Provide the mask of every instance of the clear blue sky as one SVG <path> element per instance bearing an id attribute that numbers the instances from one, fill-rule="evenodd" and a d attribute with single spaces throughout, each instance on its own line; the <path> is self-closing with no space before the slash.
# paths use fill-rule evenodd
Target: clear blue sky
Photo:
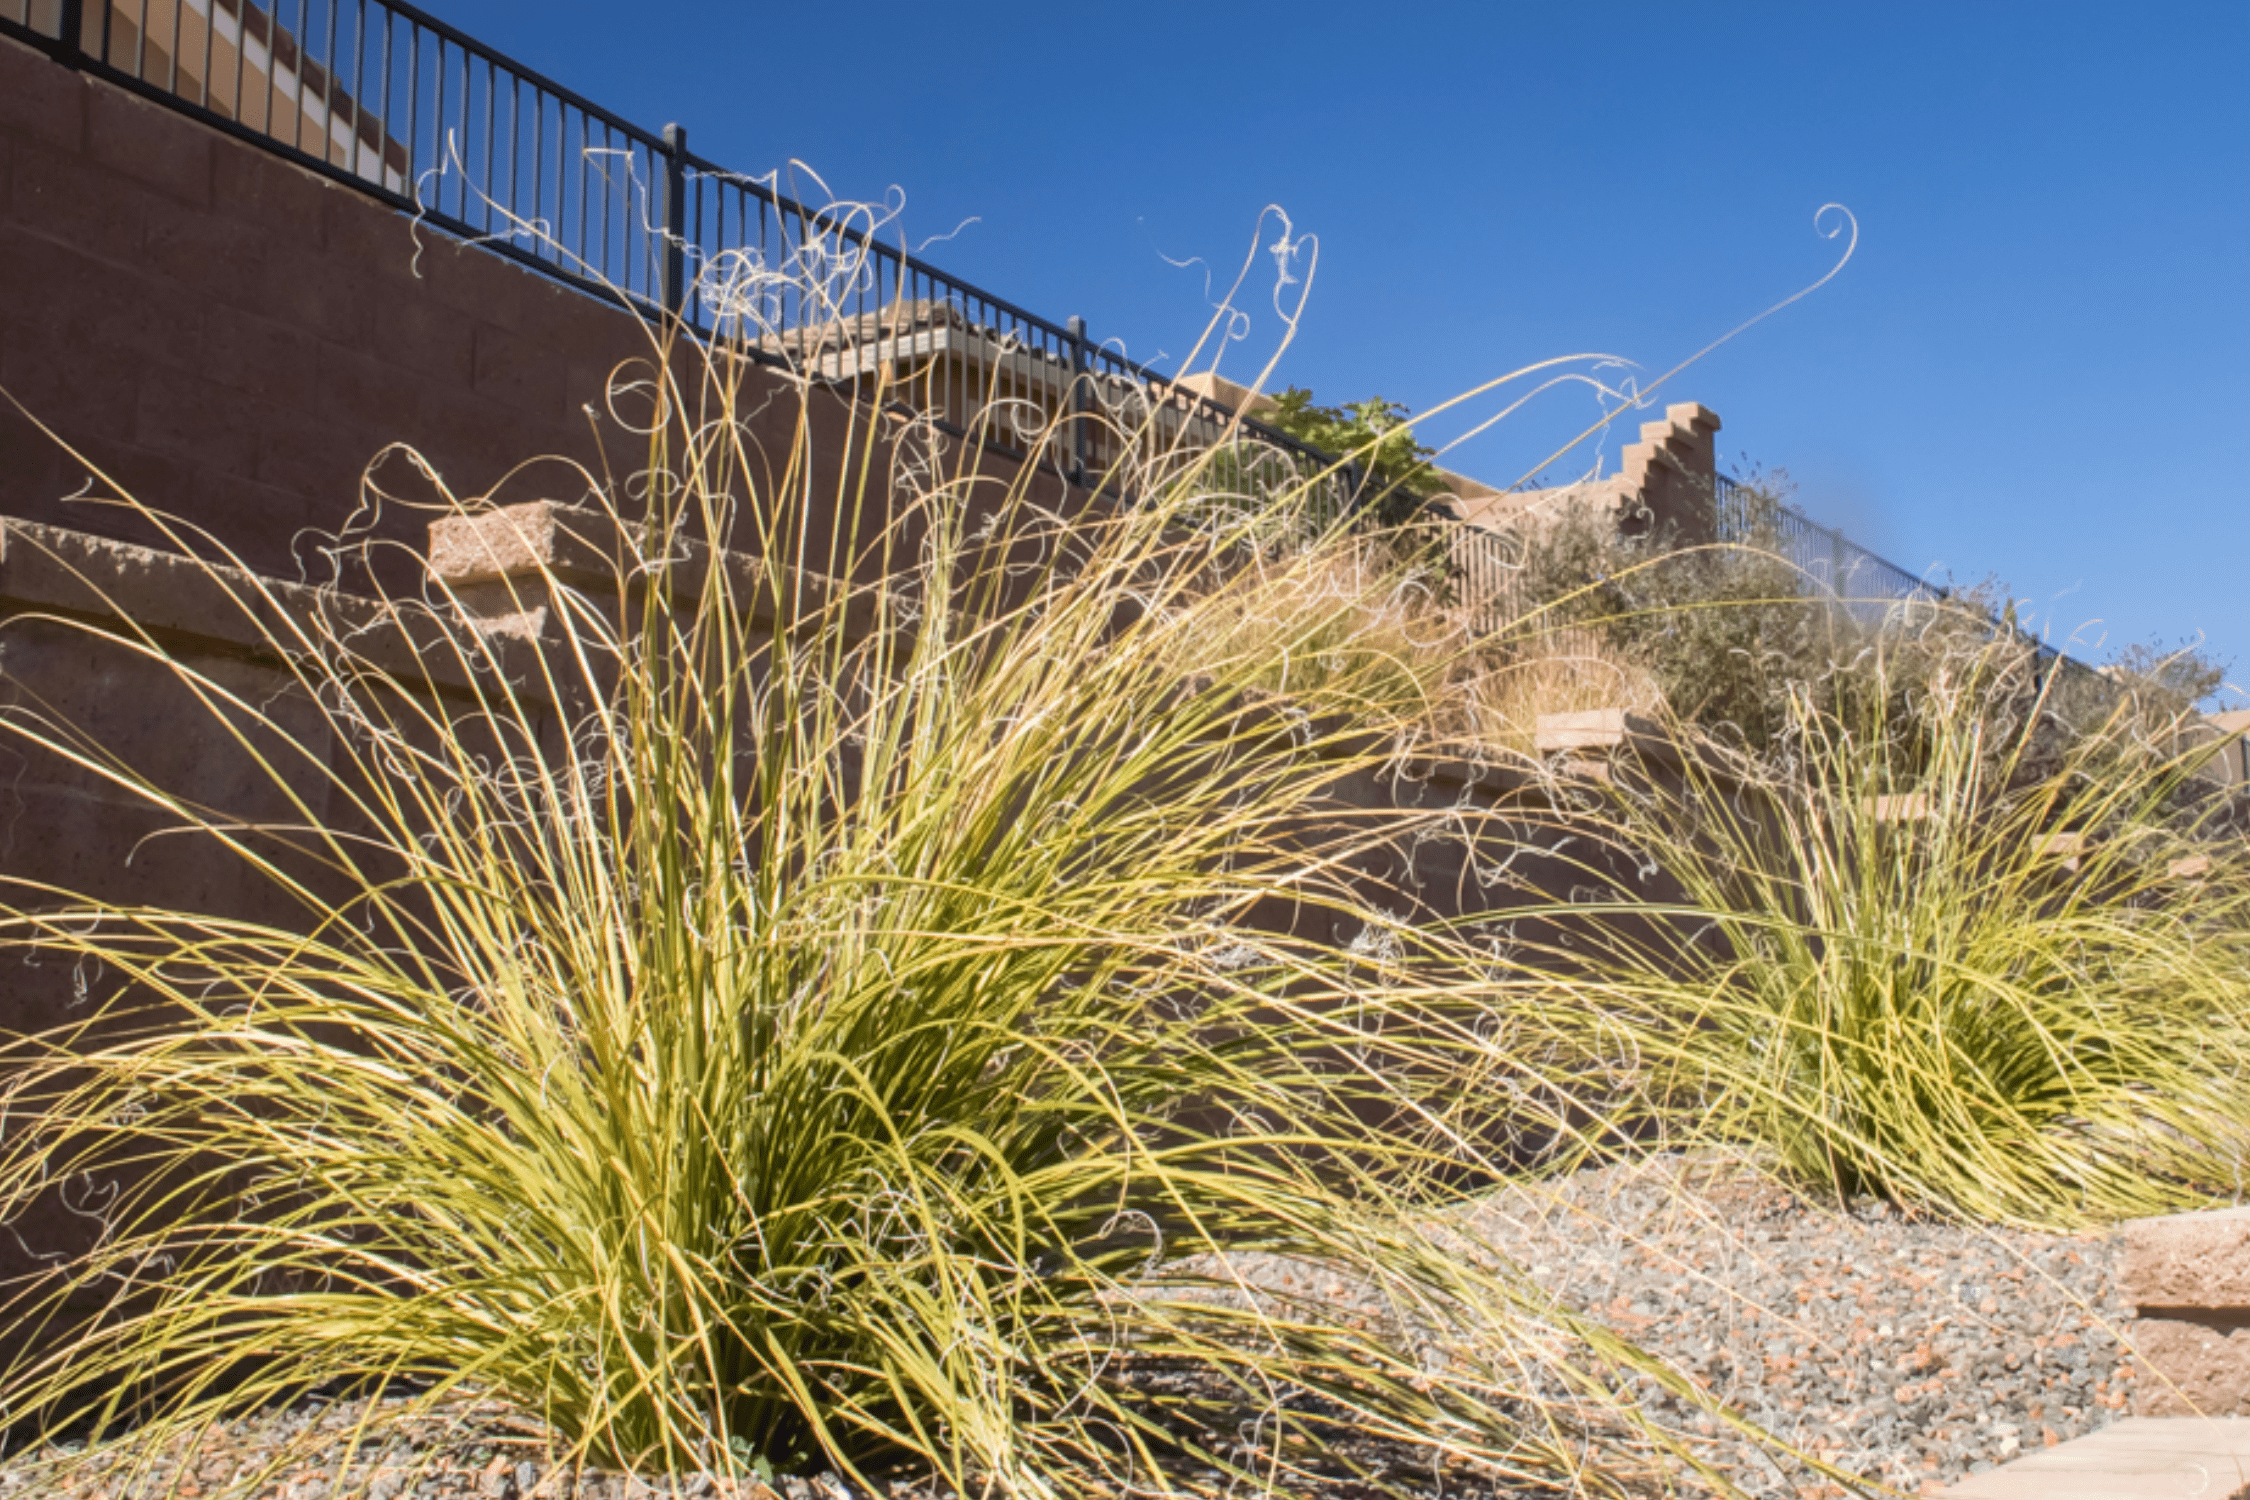
<path id="1" fill-rule="evenodd" d="M 1545 357 L 1596 350 L 1634 360 L 1648 379 L 1827 270 L 1840 244 L 1815 235 L 1815 210 L 1834 200 L 1858 216 L 1859 253 L 1833 282 L 1677 376 L 1655 401 L 1699 400 L 1721 413 L 1726 459 L 1789 470 L 1805 510 L 1911 569 L 2004 578 L 2040 621 L 2096 660 L 2127 641 L 2206 635 L 2250 685 L 2250 373 L 2250 0 L 2139 4 L 1511 3 L 1089 4 L 1068 0 L 773 5 L 707 0 L 424 0 L 469 32 L 643 124 L 682 123 L 699 153 L 749 173 L 802 160 L 845 197 L 903 190 L 909 239 L 962 231 L 925 252 L 939 266 L 1056 320 L 1076 313 L 1139 359 L 1177 358 L 1203 326 L 1203 275 L 1167 263 L 1199 256 L 1231 272 L 1273 203 L 1321 243 L 1309 317 L 1275 376 L 1334 402 L 1378 394 L 1422 411 L 1483 380 Z M 1450 467 L 1508 483 L 1593 412 L 1583 396 L 1561 395 L 1453 452 Z"/>

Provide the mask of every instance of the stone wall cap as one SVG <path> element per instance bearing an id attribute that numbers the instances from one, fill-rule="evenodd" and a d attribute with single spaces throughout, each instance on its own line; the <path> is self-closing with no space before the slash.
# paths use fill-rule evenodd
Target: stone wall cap
<path id="1" fill-rule="evenodd" d="M 1613 752 L 1629 748 L 1644 759 L 1675 766 L 1679 764 L 1679 748 L 1660 724 L 1621 708 L 1610 708 L 1543 714 L 1537 717 L 1534 728 L 1534 750 L 1543 757 L 1568 753 L 1573 760 L 1585 759 L 1583 752 Z"/>
<path id="2" fill-rule="evenodd" d="M 600 512 L 568 507 L 550 500 L 513 504 L 474 515 L 445 517 L 429 526 L 428 563 L 431 573 L 448 584 L 459 585 L 539 573 L 613 575 L 624 555 L 616 523 Z"/>
<path id="3" fill-rule="evenodd" d="M 1542 753 L 1565 750 L 1617 747 L 1628 737 L 1627 715 L 1621 707 L 1592 710 L 1539 714 L 1535 724 L 1535 749 Z"/>
<path id="4" fill-rule="evenodd" d="M 2250 1206 L 2132 1220 L 2123 1226 L 2124 1251 L 2119 1272 L 2119 1290 L 2124 1299 L 2140 1309 L 2250 1309 Z"/>

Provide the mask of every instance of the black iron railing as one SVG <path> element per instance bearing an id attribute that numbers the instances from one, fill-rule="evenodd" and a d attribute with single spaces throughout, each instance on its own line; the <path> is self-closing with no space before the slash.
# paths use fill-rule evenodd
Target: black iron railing
<path id="1" fill-rule="evenodd" d="M 843 383 L 872 375 L 880 362 L 912 372 L 912 387 L 894 393 L 958 427 L 1000 410 L 1002 433 L 1060 432 L 1058 457 L 1076 479 L 1097 479 L 1125 456 L 1117 446 L 1132 432 L 1190 449 L 1242 434 L 1299 470 L 1337 471 L 1330 484 L 1357 492 L 1362 476 L 1309 446 L 1250 422 L 1093 339 L 1079 319 L 1055 324 L 881 241 L 876 226 L 845 211 L 811 209 L 767 182 L 733 173 L 689 150 L 685 130 L 642 128 L 400 0 L 0 0 L 0 32 L 32 42 L 65 62 L 229 132 L 599 297 L 677 315 L 703 335 L 738 337 L 761 357 L 801 363 Z"/>
<path id="2" fill-rule="evenodd" d="M 693 329 L 848 385 L 889 366 L 893 395 L 959 429 L 999 411 L 998 433 L 1061 443 L 1054 456 L 1075 481 L 1096 482 L 1119 465 L 1132 434 L 1186 452 L 1237 443 L 1237 477 L 1319 475 L 1338 506 L 1360 506 L 1376 489 L 1356 467 L 1235 413 L 1093 339 L 1078 318 L 1057 325 L 888 244 L 847 210 L 811 209 L 767 181 L 741 176 L 689 151 L 683 128 L 644 129 L 400 0 L 0 0 L 0 33 L 33 43 L 64 62 L 253 143 L 600 298 L 679 316 Z M 1722 478 L 1716 497 L 1720 539 L 1763 544 L 1789 558 L 1817 588 L 1862 611 L 1947 593 L 1803 517 Z M 1457 591 L 1497 606 L 1513 597 L 1506 541 L 1465 527 L 1453 550 Z M 2091 676 L 2082 665 L 2042 647 L 2045 655 Z"/>
<path id="3" fill-rule="evenodd" d="M 1793 584 L 1811 600 L 1824 600 L 1869 631 L 1928 620 L 1928 608 L 1953 599 L 1952 592 L 1862 547 L 1838 530 L 1823 526 L 1750 485 L 1720 474 L 1713 479 L 1713 539 L 1726 546 L 1777 557 L 1789 566 Z M 1523 579 L 1528 538 L 1477 526 L 1460 526 L 1448 549 L 1456 596 L 1474 610 L 1476 627 L 1495 634 L 1519 623 L 1547 600 L 1529 597 Z M 2100 716 L 2119 701 L 2122 689 L 2097 670 L 2029 634 L 2009 618 L 1993 616 L 1990 625 L 1995 634 L 2006 633 L 2030 651 L 2037 682 Z"/>
<path id="4" fill-rule="evenodd" d="M 1913 601 L 1940 602 L 1949 592 L 1862 548 L 1838 531 L 1823 526 L 1725 475 L 1713 476 L 1712 541 L 1773 554 L 1789 563 L 1806 592 L 1829 597 L 1864 625 L 1879 626 L 1897 605 Z M 1498 602 L 1503 609 L 1524 604 L 1513 597 L 1521 564 L 1522 540 L 1471 527 L 1452 551 L 1463 596 Z M 1695 537 L 1674 538 L 1686 544 Z"/>
<path id="5" fill-rule="evenodd" d="M 1863 624 L 1875 627 L 1894 617 L 1902 604 L 1942 602 L 1952 597 L 1951 592 L 1856 544 L 1839 531 L 1819 524 L 1751 487 L 1720 476 L 1716 495 L 1717 539 L 1770 551 L 1788 560 L 1815 592 L 1830 596 Z M 1994 630 L 2010 633 L 2033 654 L 2033 668 L 2040 682 L 2106 708 L 2123 690 L 2096 669 L 2033 636 L 2006 617 L 1994 617 Z"/>
<path id="6" fill-rule="evenodd" d="M 1718 541 L 1758 547 L 1787 559 L 1813 589 L 1836 598 L 1873 624 L 1893 604 L 1919 601 L 1936 602 L 1949 598 L 1949 591 L 1856 544 L 1839 531 L 1820 524 L 1752 488 L 1720 475 L 1715 484 L 1715 532 Z"/>

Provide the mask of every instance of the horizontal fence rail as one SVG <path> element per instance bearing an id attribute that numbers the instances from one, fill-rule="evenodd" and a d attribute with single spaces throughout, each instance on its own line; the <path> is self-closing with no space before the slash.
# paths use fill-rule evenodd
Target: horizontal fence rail
<path id="1" fill-rule="evenodd" d="M 1718 540 L 1775 552 L 1796 568 L 1814 590 L 1834 597 L 1856 620 L 1874 629 L 1892 618 L 1900 605 L 1918 602 L 1938 603 L 1953 597 L 1949 588 L 1931 583 L 1748 486 L 1720 476 L 1715 496 Z M 2099 671 L 2028 633 L 2008 619 L 1994 618 L 1994 631 L 2010 633 L 2031 652 L 2033 671 L 2043 688 L 2104 712 L 2123 698 L 2123 688 Z"/>
<path id="2" fill-rule="evenodd" d="M 1812 589 L 1832 596 L 1864 624 L 1879 625 L 1897 604 L 1944 601 L 1951 591 L 1933 584 L 1851 541 L 1841 532 L 1822 525 L 1749 486 L 1720 475 L 1714 487 L 1717 541 L 1758 548 L 1782 557 L 1803 576 Z"/>
<path id="3" fill-rule="evenodd" d="M 1098 484 L 1132 458 L 1228 449 L 1207 471 L 1246 495 L 1319 476 L 1325 500 L 1342 510 L 1369 510 L 1378 488 L 1360 469 L 1214 402 L 1091 338 L 1078 318 L 1058 325 L 890 246 L 847 210 L 817 210 L 689 151 L 684 130 L 642 128 L 400 0 L 0 0 L 0 34 L 27 41 L 71 65 L 244 139 L 600 298 L 678 316 L 693 330 L 842 385 L 876 386 L 949 426 L 1026 451 L 1037 442 L 1073 482 Z M 1864 612 L 1947 593 L 1747 488 L 1721 478 L 1715 498 L 1720 540 L 1761 544 L 1794 562 L 1815 587 Z M 1515 593 L 1510 540 L 1464 525 L 1451 548 L 1454 593 L 1497 616 Z M 2050 666 L 2106 682 L 2081 663 L 2039 645 Z"/>

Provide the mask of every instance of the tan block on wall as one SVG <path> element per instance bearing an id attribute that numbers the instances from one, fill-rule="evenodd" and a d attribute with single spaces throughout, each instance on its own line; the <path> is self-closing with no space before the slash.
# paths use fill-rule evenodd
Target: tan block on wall
<path id="1" fill-rule="evenodd" d="M 2139 1219 L 2124 1226 L 2124 1253 L 2120 1276 L 2120 1295 L 2145 1314 L 2150 1309 L 2239 1310 L 2250 1322 L 2250 1207 Z"/>
<path id="2" fill-rule="evenodd" d="M 2119 1291 L 2139 1315 L 2127 1330 L 2128 1341 L 2148 1369 L 2148 1377 L 2135 1384 L 2134 1413 L 2143 1416 L 2250 1416 L 2250 1207 L 2135 1220 L 2125 1226 Z"/>
<path id="3" fill-rule="evenodd" d="M 1535 721 L 1535 750 L 1542 755 L 1568 753 L 1581 760 L 1607 755 L 1628 747 L 1643 761 L 1678 765 L 1678 748 L 1658 723 L 1618 708 L 1540 714 Z"/>
<path id="4" fill-rule="evenodd" d="M 1628 735 L 1627 714 L 1621 709 L 1612 708 L 1538 715 L 1535 727 L 1535 749 L 1542 754 L 1573 750 L 1608 749 L 1623 745 Z"/>
<path id="5" fill-rule="evenodd" d="M 612 574 L 627 556 L 627 545 L 608 516 L 542 501 L 507 506 L 477 515 L 449 517 L 430 525 L 428 563 L 433 576 L 456 586 L 550 571 L 559 575 L 597 581 Z"/>
<path id="6" fill-rule="evenodd" d="M 2127 1324 L 2126 1340 L 2148 1369 L 2134 1384 L 2132 1411 L 2135 1416 L 2250 1416 L 2250 1320 L 2230 1326 L 2181 1319 L 2143 1317 Z"/>

